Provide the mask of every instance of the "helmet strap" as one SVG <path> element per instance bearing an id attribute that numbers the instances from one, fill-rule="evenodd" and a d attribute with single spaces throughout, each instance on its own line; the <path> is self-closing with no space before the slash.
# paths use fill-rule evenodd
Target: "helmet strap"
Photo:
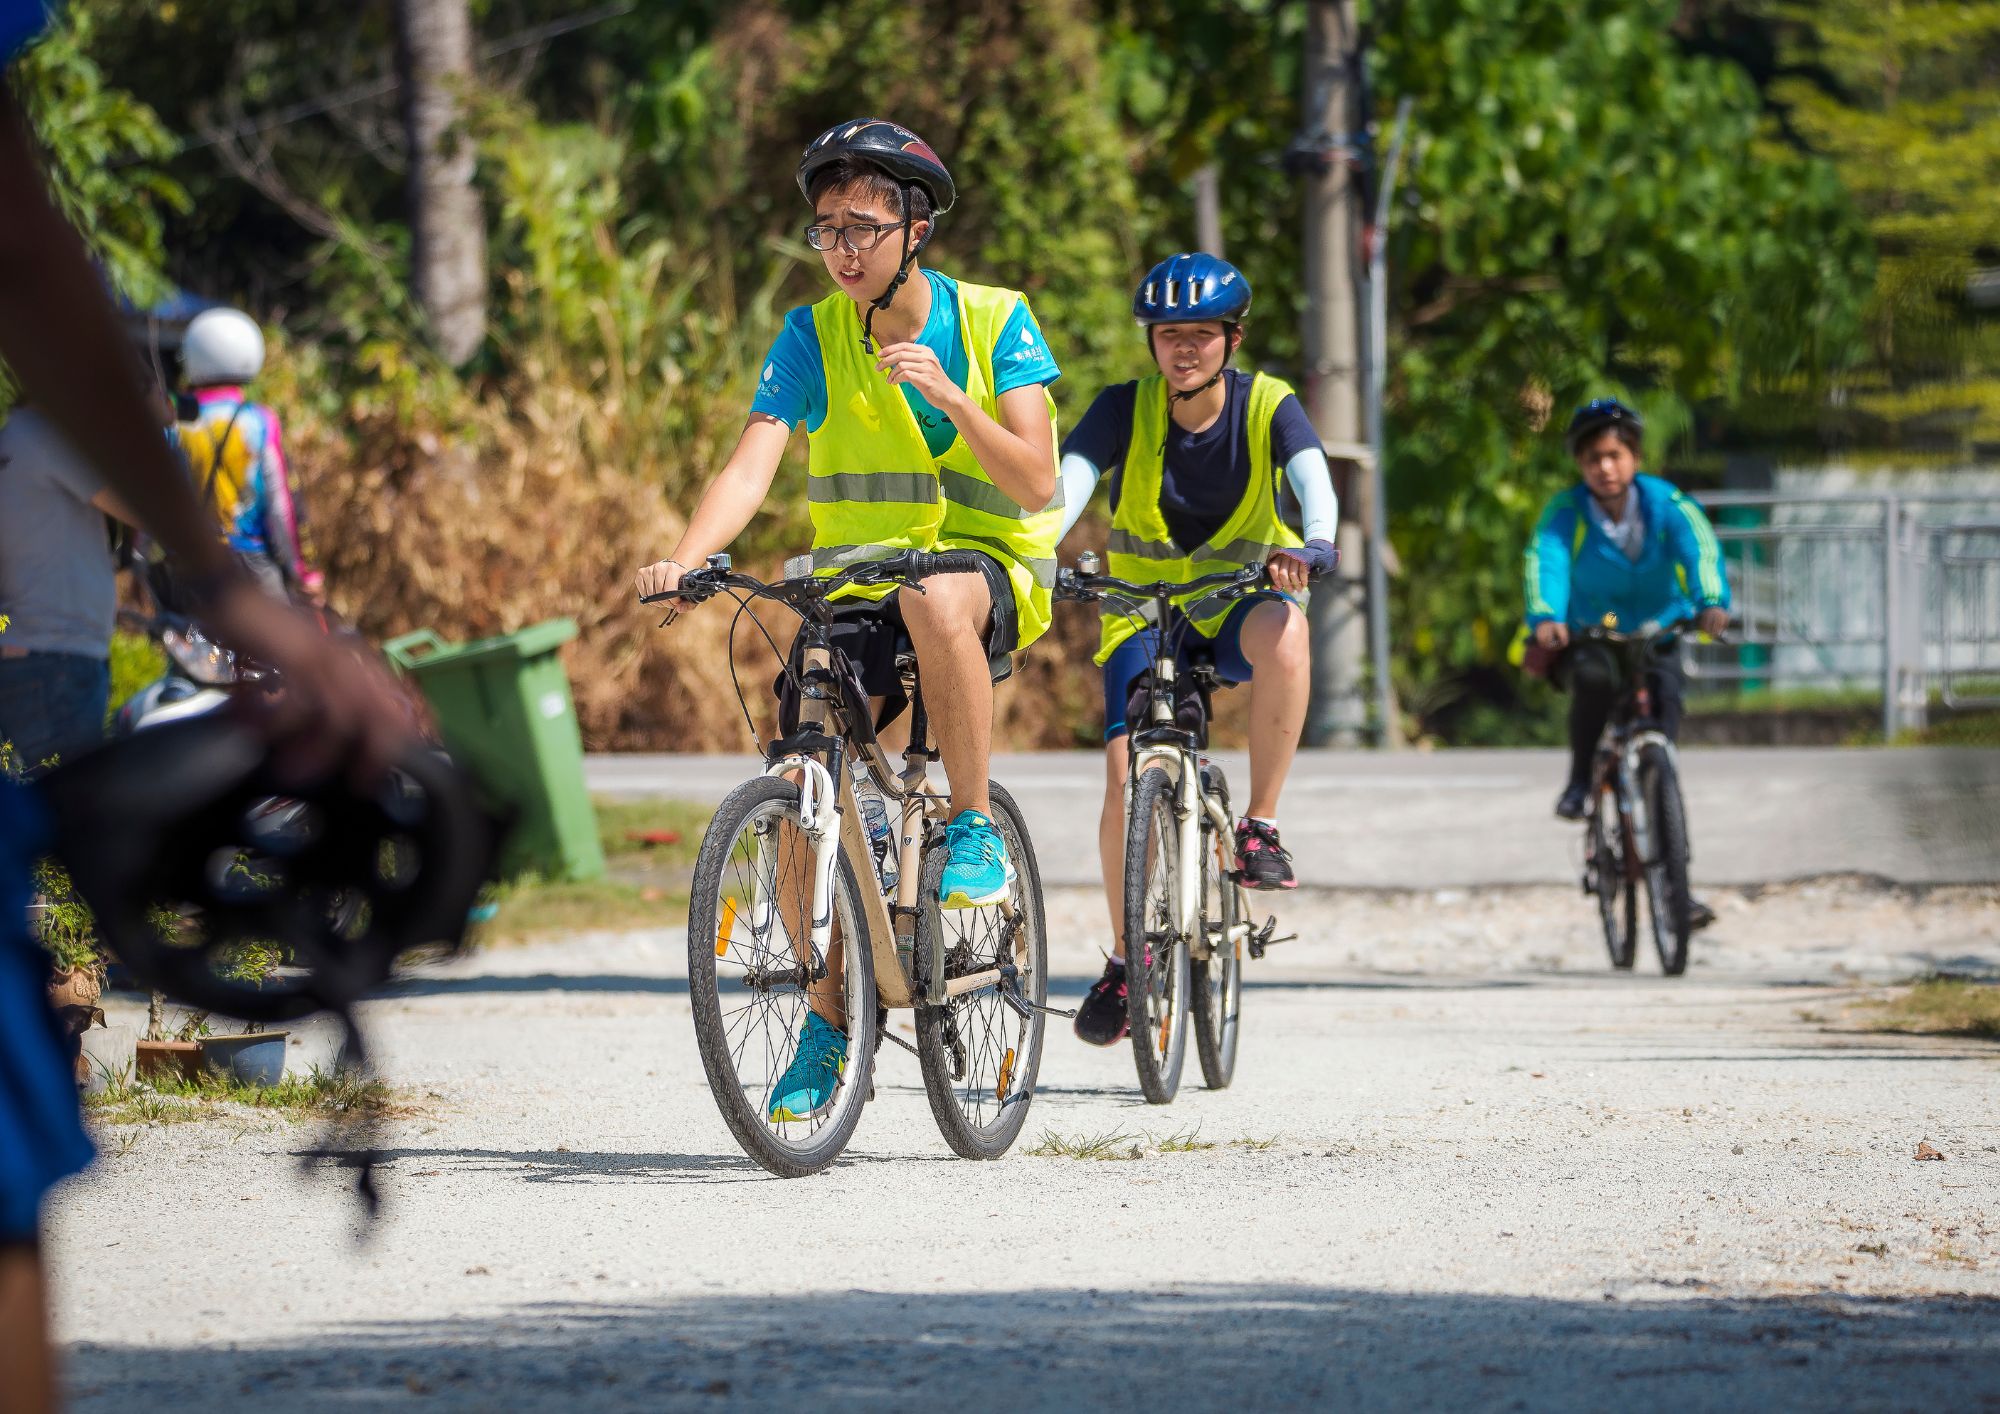
<path id="1" fill-rule="evenodd" d="M 912 264 L 925 248 L 935 227 L 935 219 L 931 221 L 924 235 L 912 246 L 910 207 L 911 194 L 915 188 L 913 184 L 901 183 L 900 187 L 903 209 L 901 225 L 901 247 L 898 269 L 881 295 L 871 300 L 864 318 L 863 352 L 879 352 L 873 340 L 872 323 L 876 313 L 889 309 L 897 292 L 908 278 Z"/>
<path id="2" fill-rule="evenodd" d="M 1225 334 L 1225 352 L 1223 361 L 1217 372 L 1197 388 L 1183 392 L 1170 390 L 1168 397 L 1169 417 L 1175 404 L 1197 398 L 1219 382 L 1227 371 L 1235 343 L 1235 335 L 1240 326 L 1232 321 L 1224 324 Z M 1148 332 L 1149 347 L 1153 344 L 1153 330 L 1149 325 Z M 1166 446 L 1163 437 L 1162 452 Z"/>

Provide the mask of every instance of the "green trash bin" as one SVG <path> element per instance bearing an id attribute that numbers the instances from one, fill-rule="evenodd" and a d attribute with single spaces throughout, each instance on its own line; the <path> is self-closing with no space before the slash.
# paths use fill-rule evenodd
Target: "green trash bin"
<path id="1" fill-rule="evenodd" d="M 583 776 L 582 747 L 570 690 L 557 650 L 578 633 L 575 622 L 565 618 L 532 625 L 518 631 L 464 644 L 450 644 L 426 628 L 385 643 L 384 652 L 400 670 L 414 679 L 433 711 L 446 747 L 518 815 L 501 865 L 505 873 L 533 870 L 547 877 L 580 880 L 601 877 L 605 867 L 594 814 Z"/>

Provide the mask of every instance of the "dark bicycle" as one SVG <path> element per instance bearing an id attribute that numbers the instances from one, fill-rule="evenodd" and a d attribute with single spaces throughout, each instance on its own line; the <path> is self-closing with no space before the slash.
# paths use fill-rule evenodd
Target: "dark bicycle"
<path id="1" fill-rule="evenodd" d="M 1586 813 L 1583 890 L 1596 898 L 1612 966 L 1620 970 L 1633 968 L 1638 936 L 1640 894 L 1644 893 L 1649 929 L 1665 975 L 1678 976 L 1685 971 L 1695 911 L 1688 876 L 1690 849 L 1686 811 L 1679 783 L 1677 750 L 1655 717 L 1648 672 L 1652 661 L 1694 623 L 1686 619 L 1626 633 L 1605 625 L 1578 630 L 1575 641 L 1605 643 L 1615 656 L 1623 686 L 1597 746 Z"/>
<path id="2" fill-rule="evenodd" d="M 1239 1036 L 1243 953 L 1260 958 L 1274 939 L 1275 917 L 1253 930 L 1244 891 L 1231 865 L 1234 822 L 1224 772 L 1206 756 L 1209 705 L 1220 682 L 1212 659 L 1195 653 L 1185 679 L 1178 677 L 1178 649 L 1190 625 L 1174 604 L 1192 592 L 1211 591 L 1201 605 L 1210 608 L 1257 592 L 1268 584 L 1262 565 L 1220 572 L 1186 582 L 1134 583 L 1097 572 L 1098 558 L 1086 552 L 1075 569 L 1059 570 L 1055 598 L 1075 602 L 1113 601 L 1164 626 L 1152 667 L 1134 686 L 1129 713 L 1123 912 L 1129 1027 L 1142 1092 L 1151 1104 L 1170 1103 L 1179 1088 L 1190 1015 L 1205 1084 L 1224 1089 L 1233 1078 Z"/>
<path id="3" fill-rule="evenodd" d="M 998 1159 L 1021 1132 L 1037 1078 L 1043 1040 L 1047 981 L 1045 913 L 1036 859 L 1020 807 L 999 784 L 991 784 L 991 814 L 1018 872 L 1010 895 L 995 906 L 947 911 L 938 908 L 948 797 L 927 778 L 935 759 L 913 650 L 896 659 L 912 717 L 902 771 L 892 769 L 858 674 L 832 637 L 832 592 L 848 585 L 896 584 L 916 593 L 932 574 L 979 572 L 982 556 L 972 551 L 904 552 L 830 575 L 766 582 L 733 570 L 728 555 L 713 556 L 673 591 L 641 602 L 735 597 L 739 619 L 757 598 L 784 604 L 804 619 L 801 643 L 783 670 L 800 700 L 797 727 L 766 748 L 766 769 L 725 798 L 706 831 L 692 879 L 688 932 L 691 1001 L 703 1066 L 722 1115 L 747 1155 L 776 1175 L 795 1178 L 825 1169 L 844 1150 L 872 1093 L 874 1056 L 885 1037 L 917 1052 L 932 1112 L 951 1150 L 969 1159 Z M 846 1028 L 848 1057 L 830 1102 L 804 1117 L 772 1113 L 773 1089 L 791 1062 L 808 1009 Z M 911 1048 L 884 1026 L 890 1008 L 914 1008 L 918 1044 Z"/>

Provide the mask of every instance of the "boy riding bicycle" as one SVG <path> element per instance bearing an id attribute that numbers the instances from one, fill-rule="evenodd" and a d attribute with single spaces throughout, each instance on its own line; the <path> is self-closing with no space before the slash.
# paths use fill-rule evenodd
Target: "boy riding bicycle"
<path id="1" fill-rule="evenodd" d="M 943 162 L 914 133 L 892 122 L 863 118 L 831 128 L 806 148 L 797 183 L 815 212 L 805 238 L 820 253 L 837 290 L 813 306 L 794 309 L 766 359 L 748 423 L 732 456 L 708 487 L 671 556 L 638 572 L 640 596 L 664 594 L 743 531 L 765 499 L 794 426 L 806 425 L 813 568 L 823 574 L 908 549 L 973 549 L 988 558 L 985 573 L 934 577 L 918 595 L 880 586 L 839 591 L 856 605 L 834 630 L 877 709 L 901 710 L 896 652 L 904 635 L 914 649 L 951 794 L 947 860 L 938 895 L 942 908 L 985 907 L 1006 896 L 1016 870 L 989 815 L 988 779 L 995 665 L 1041 636 L 1048 626 L 1060 523 L 1053 401 L 1046 388 L 1060 373 L 1022 294 L 956 281 L 916 264 L 956 191 Z M 792 1067 L 773 1093 L 772 1112 L 802 1117 L 830 1101 L 847 1049 L 837 992 L 816 990 Z"/>
<path id="2" fill-rule="evenodd" d="M 1110 1046 L 1125 1034 L 1127 1014 L 1122 914 L 1128 695 L 1151 668 L 1160 630 L 1179 634 L 1178 657 L 1210 654 L 1223 681 L 1251 683 L 1251 795 L 1236 832 L 1236 867 L 1246 887 L 1287 890 L 1296 883 L 1275 824 L 1278 799 L 1302 730 L 1309 691 L 1309 643 L 1303 606 L 1308 575 L 1334 568 L 1337 503 L 1321 442 L 1291 389 L 1277 378 L 1229 369 L 1252 297 L 1249 283 L 1235 267 L 1206 254 L 1180 254 L 1152 268 L 1132 302 L 1158 373 L 1102 391 L 1063 445 L 1064 533 L 1079 517 L 1101 477 L 1110 475 L 1113 516 L 1108 548 L 1109 573 L 1130 580 L 1187 582 L 1231 566 L 1266 565 L 1272 589 L 1217 607 L 1194 596 L 1179 605 L 1176 625 L 1143 626 L 1121 611 L 1104 614 L 1099 652 L 1105 717 L 1106 785 L 1100 821 L 1101 862 L 1113 924 L 1113 952 L 1074 1022 L 1080 1038 Z M 1304 540 L 1279 518 L 1277 488 L 1282 475 L 1302 506 Z"/>

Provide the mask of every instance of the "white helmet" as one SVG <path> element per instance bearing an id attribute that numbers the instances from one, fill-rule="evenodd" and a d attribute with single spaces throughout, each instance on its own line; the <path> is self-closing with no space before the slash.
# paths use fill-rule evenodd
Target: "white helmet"
<path id="1" fill-rule="evenodd" d="M 189 323 L 181 344 L 181 360 L 184 382 L 190 387 L 248 383 L 262 370 L 265 354 L 265 342 L 258 324 L 244 313 L 231 308 L 213 308 L 200 313 Z"/>

